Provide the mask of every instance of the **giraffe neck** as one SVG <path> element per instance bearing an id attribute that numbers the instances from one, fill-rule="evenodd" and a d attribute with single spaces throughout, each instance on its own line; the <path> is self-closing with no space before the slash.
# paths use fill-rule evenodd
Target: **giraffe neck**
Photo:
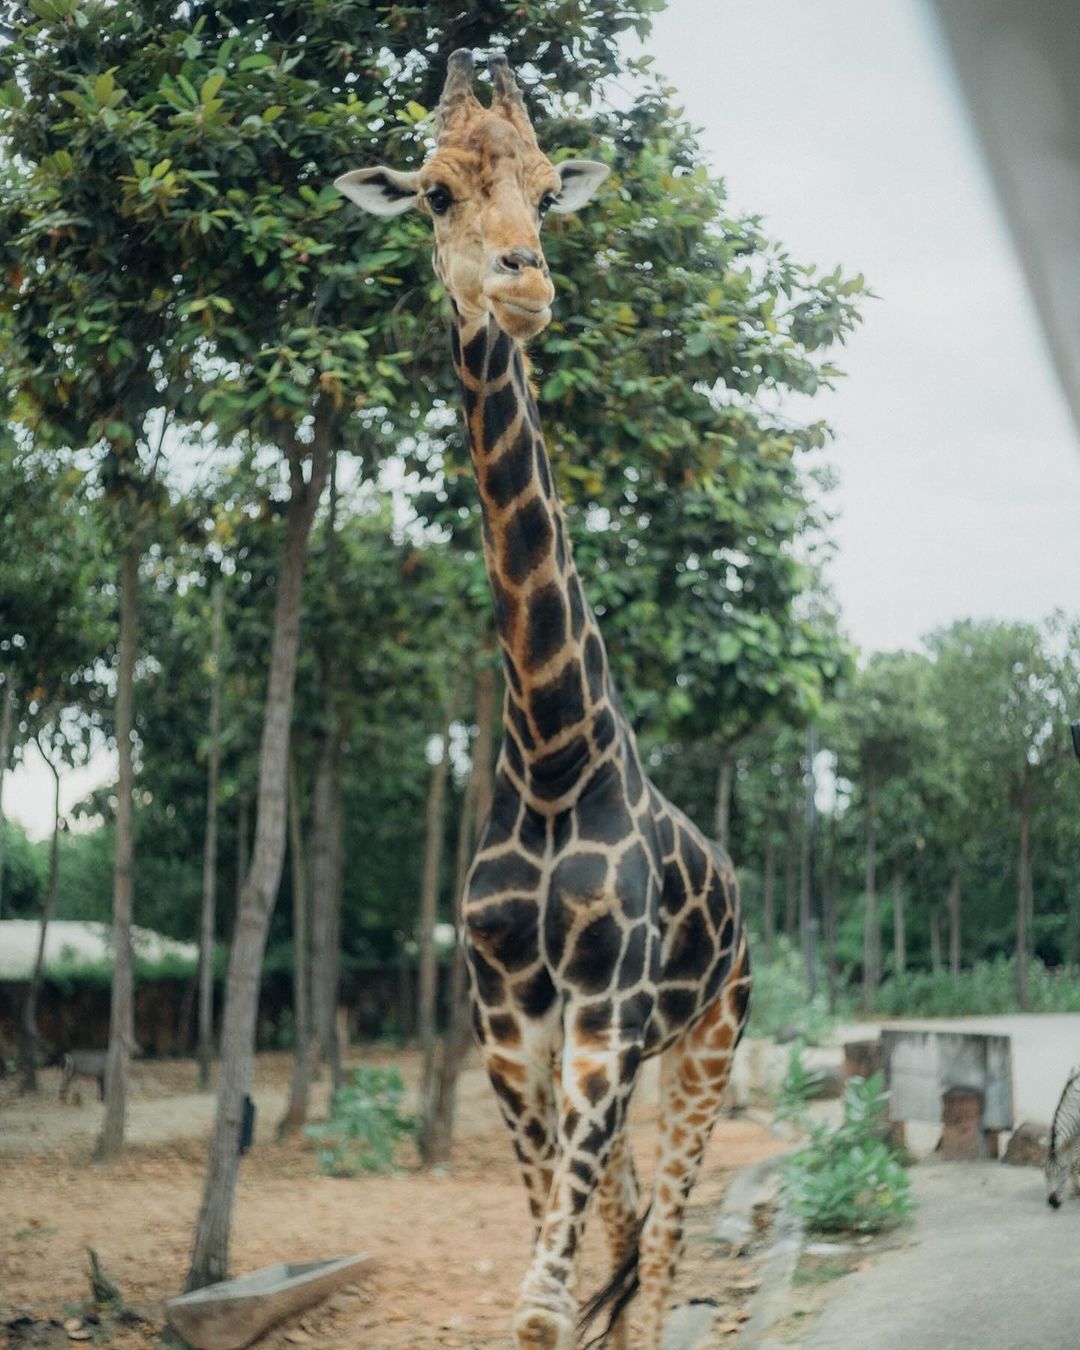
<path id="1" fill-rule="evenodd" d="M 482 506 L 484 553 L 507 675 L 502 763 L 536 807 L 563 808 L 599 761 L 619 754 L 618 725 L 603 642 L 576 571 L 521 346 L 490 320 L 458 320 L 452 334 L 454 365 L 463 387 L 469 443 Z"/>

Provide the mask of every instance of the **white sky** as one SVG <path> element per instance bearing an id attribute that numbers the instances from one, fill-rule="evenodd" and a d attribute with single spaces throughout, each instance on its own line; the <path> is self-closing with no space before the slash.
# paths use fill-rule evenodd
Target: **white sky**
<path id="1" fill-rule="evenodd" d="M 1058 606 L 1075 609 L 1080 595 L 1080 449 L 933 17 L 921 0 L 671 0 L 646 47 L 684 102 L 715 170 L 727 180 L 732 208 L 759 213 L 796 260 L 863 272 L 881 300 L 866 304 L 866 323 L 838 358 L 849 378 L 809 406 L 838 432 L 830 457 L 840 473 L 833 581 L 849 633 L 864 650 L 912 646 L 928 630 L 962 616 L 1039 619 Z M 46 770 L 32 761 L 6 779 L 6 811 L 39 838 L 49 829 L 51 784 Z M 115 772 L 113 756 L 101 756 L 63 784 L 65 809 Z"/>
<path id="2" fill-rule="evenodd" d="M 866 321 L 837 359 L 848 376 L 834 393 L 812 401 L 838 433 L 830 455 L 840 474 L 833 581 L 849 633 L 863 649 L 913 646 L 921 635 L 960 616 L 1039 619 L 1057 606 L 1076 609 L 1080 595 L 1080 448 L 929 4 L 912 0 L 672 0 L 645 48 L 677 90 L 717 173 L 726 178 L 732 207 L 759 213 L 796 260 L 863 273 L 881 299 L 865 306 Z"/>

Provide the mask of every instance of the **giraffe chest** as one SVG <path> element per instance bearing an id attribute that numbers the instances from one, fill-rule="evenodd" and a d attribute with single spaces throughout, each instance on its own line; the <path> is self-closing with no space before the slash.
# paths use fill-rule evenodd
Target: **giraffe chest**
<path id="1" fill-rule="evenodd" d="M 588 998 L 632 988 L 657 973 L 661 940 L 659 917 L 662 869 L 657 838 L 648 821 L 639 822 L 627 804 L 618 774 L 603 775 L 572 809 L 546 817 L 521 802 L 497 801 L 468 880 L 465 899 L 466 940 L 479 998 L 488 1007 L 493 999 L 537 1008 L 541 986 L 551 1000 L 562 994 Z"/>

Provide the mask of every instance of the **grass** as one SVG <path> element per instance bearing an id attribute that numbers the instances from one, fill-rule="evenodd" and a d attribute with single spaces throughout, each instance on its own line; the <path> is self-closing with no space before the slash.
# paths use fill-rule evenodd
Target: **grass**
<path id="1" fill-rule="evenodd" d="M 817 1288 L 851 1273 L 857 1268 L 860 1258 L 854 1253 L 847 1255 L 841 1254 L 818 1257 L 803 1253 L 800 1257 L 792 1278 L 792 1285 L 797 1288 Z"/>

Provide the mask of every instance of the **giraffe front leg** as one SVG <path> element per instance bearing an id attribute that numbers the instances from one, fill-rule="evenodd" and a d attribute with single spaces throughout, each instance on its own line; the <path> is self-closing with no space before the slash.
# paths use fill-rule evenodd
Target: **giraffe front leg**
<path id="1" fill-rule="evenodd" d="M 546 1210 L 538 1235 L 533 1261 L 523 1284 L 514 1328 L 520 1350 L 568 1350 L 575 1342 L 576 1302 L 573 1293 L 573 1268 L 589 1204 L 613 1158 L 620 1139 L 642 1049 L 641 1036 L 623 1040 L 610 1025 L 599 1031 L 590 1018 L 590 1006 L 570 1003 L 565 1014 L 557 1156 Z"/>
<path id="2" fill-rule="evenodd" d="M 497 1010 L 487 1010 L 477 1018 L 477 1034 L 486 1068 L 522 1172 L 535 1232 L 539 1231 L 546 1209 L 558 1146 L 556 1088 L 552 1071 L 558 1027 L 555 1017 L 532 1023 L 515 1009 L 506 1006 Z"/>

